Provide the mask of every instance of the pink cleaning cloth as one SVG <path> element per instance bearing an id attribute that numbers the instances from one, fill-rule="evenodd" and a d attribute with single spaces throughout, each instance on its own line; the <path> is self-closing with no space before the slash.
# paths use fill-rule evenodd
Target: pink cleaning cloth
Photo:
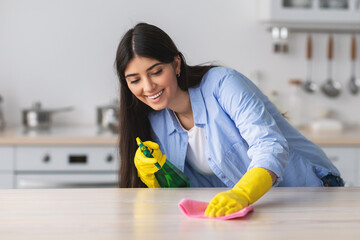
<path id="1" fill-rule="evenodd" d="M 253 206 L 249 206 L 240 210 L 240 211 L 224 216 L 220 217 L 215 217 L 211 218 L 204 215 L 206 209 L 208 205 L 208 202 L 203 202 L 187 199 L 182 199 L 179 203 L 178 205 L 182 212 L 189 217 L 194 218 L 198 218 L 207 219 L 205 218 L 213 219 L 226 220 L 243 217 L 253 210 Z"/>

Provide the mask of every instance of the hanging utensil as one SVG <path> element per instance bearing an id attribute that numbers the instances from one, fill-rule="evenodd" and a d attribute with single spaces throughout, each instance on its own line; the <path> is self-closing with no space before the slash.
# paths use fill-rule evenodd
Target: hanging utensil
<path id="1" fill-rule="evenodd" d="M 317 89 L 317 84 L 311 80 L 312 70 L 312 39 L 311 35 L 308 35 L 307 40 L 306 56 L 307 60 L 307 69 L 306 80 L 303 86 L 304 90 L 309 93 L 314 93 Z"/>
<path id="2" fill-rule="evenodd" d="M 333 44 L 334 46 L 333 40 L 333 36 L 331 35 L 329 36 L 328 45 L 328 61 L 327 65 L 328 75 L 326 82 L 323 84 L 322 89 L 323 93 L 329 97 L 336 97 L 340 95 L 341 91 L 341 84 L 337 81 L 333 81 L 332 76 L 332 69 L 333 49 Z"/>
<path id="3" fill-rule="evenodd" d="M 357 48 L 356 45 L 356 39 L 355 35 L 353 35 L 351 41 L 351 74 L 349 84 L 349 88 L 351 93 L 355 95 L 356 94 L 358 93 L 360 86 L 360 79 L 358 79 L 357 80 L 355 71 L 356 55 Z"/>
<path id="4" fill-rule="evenodd" d="M 280 36 L 280 29 L 277 27 L 273 27 L 271 31 L 272 32 L 273 44 L 273 50 L 276 54 L 277 53 L 281 51 L 281 46 L 279 42 Z"/>

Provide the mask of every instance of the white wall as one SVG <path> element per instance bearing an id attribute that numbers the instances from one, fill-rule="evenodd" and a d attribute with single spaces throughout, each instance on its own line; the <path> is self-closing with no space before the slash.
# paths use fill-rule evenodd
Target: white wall
<path id="1" fill-rule="evenodd" d="M 65 106 L 74 106 L 75 110 L 70 113 L 59 113 L 55 118 L 55 122 L 83 124 L 95 124 L 95 106 L 104 105 L 118 96 L 118 86 L 115 71 L 113 66 L 117 44 L 126 30 L 141 21 L 152 23 L 162 28 L 171 36 L 190 64 L 195 64 L 213 61 L 238 70 L 250 77 L 258 70 L 262 73 L 263 79 L 261 87 L 266 94 L 274 90 L 278 90 L 285 107 L 287 102 L 288 82 L 289 78 L 300 78 L 304 80 L 306 67 L 305 60 L 305 44 L 306 34 L 299 33 L 290 35 L 290 53 L 286 55 L 272 53 L 271 36 L 257 20 L 257 1 L 237 0 L 184 0 L 178 1 L 160 0 L 0 0 L 0 94 L 5 98 L 4 109 L 8 125 L 21 125 L 21 110 L 30 107 L 33 101 L 41 101 L 46 108 L 55 108 Z M 320 93 L 304 98 L 303 102 L 306 107 L 306 120 L 314 118 L 318 109 L 327 108 L 335 110 L 339 118 L 350 123 L 360 123 L 360 114 L 358 107 L 360 96 L 353 96 L 347 90 L 338 99 L 329 99 Z M 349 53 L 350 35 L 335 35 L 335 43 L 334 78 L 344 83 L 349 79 Z M 316 34 L 314 38 L 315 58 L 313 73 L 314 80 L 323 82 L 326 77 L 326 34 Z M 358 74 L 360 65 L 358 60 L 357 67 Z"/>

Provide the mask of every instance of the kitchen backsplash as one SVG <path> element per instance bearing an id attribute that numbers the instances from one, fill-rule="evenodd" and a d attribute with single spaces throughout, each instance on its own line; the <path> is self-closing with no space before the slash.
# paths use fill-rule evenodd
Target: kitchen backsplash
<path id="1" fill-rule="evenodd" d="M 53 120 L 58 123 L 71 124 L 96 124 L 96 107 L 107 104 L 118 97 L 119 88 L 113 64 L 118 43 L 125 31 L 136 23 L 144 21 L 157 25 L 169 33 L 185 56 L 189 64 L 197 64 L 209 62 L 235 68 L 256 82 L 263 91 L 272 98 L 275 90 L 278 94 L 276 100 L 282 111 L 289 111 L 290 79 L 305 80 L 307 67 L 306 62 L 306 43 L 307 33 L 289 33 L 288 52 L 279 54 L 273 52 L 273 41 L 271 35 L 257 19 L 257 1 L 235 0 L 224 1 L 194 0 L 177 1 L 157 0 L 152 1 L 142 0 L 133 1 L 65 0 L 48 1 L 42 0 L 23 1 L 1 0 L 0 15 L 0 94 L 3 98 L 3 113 L 8 125 L 21 125 L 21 110 L 31 107 L 35 101 L 41 101 L 44 108 L 56 108 L 66 106 L 73 106 L 74 110 L 68 113 L 61 113 Z M 319 92 L 310 95 L 302 90 L 299 97 L 302 102 L 304 122 L 310 122 L 327 110 L 334 111 L 333 116 L 344 122 L 360 124 L 360 112 L 358 108 L 360 95 L 351 95 L 347 88 L 350 75 L 350 45 L 351 35 L 334 33 L 334 57 L 332 65 L 332 78 L 342 83 L 342 94 L 337 98 L 330 98 Z M 313 48 L 312 79 L 322 85 L 327 77 L 327 65 L 326 56 L 328 33 L 312 33 Z M 356 74 L 360 77 L 360 57 L 355 64 Z M 357 33 L 357 45 L 360 50 L 360 35 Z"/>

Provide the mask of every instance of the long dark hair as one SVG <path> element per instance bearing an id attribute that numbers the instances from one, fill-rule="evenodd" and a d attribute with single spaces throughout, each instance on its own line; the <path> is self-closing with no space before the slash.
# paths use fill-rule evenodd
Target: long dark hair
<path id="1" fill-rule="evenodd" d="M 119 153 L 120 157 L 119 182 L 119 187 L 146 187 L 138 177 L 136 168 L 133 160 L 137 147 L 135 139 L 138 137 L 145 141 L 152 140 L 150 129 L 151 127 L 148 118 L 148 114 L 154 110 L 136 98 L 129 89 L 127 85 L 124 73 L 128 63 L 135 55 L 155 59 L 164 63 L 169 63 L 173 62 L 175 57 L 179 56 L 181 60 L 180 76 L 178 78 L 178 85 L 182 90 L 186 90 L 191 87 L 197 86 L 206 72 L 213 67 L 212 65 L 194 66 L 188 66 L 185 61 L 184 57 L 178 50 L 171 38 L 162 30 L 156 26 L 144 23 L 139 23 L 133 28 L 127 31 L 120 42 L 117 51 L 115 64 L 120 83 L 120 100 L 119 123 Z"/>

